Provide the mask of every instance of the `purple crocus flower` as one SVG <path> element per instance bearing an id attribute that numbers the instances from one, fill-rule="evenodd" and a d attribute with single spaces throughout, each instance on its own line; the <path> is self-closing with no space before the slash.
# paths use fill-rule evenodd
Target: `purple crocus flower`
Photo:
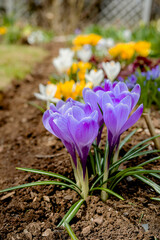
<path id="1" fill-rule="evenodd" d="M 101 87 L 97 87 L 96 93 L 95 91 L 90 89 L 91 88 L 84 88 L 83 91 L 83 96 L 85 103 L 88 103 L 91 107 L 94 112 L 95 109 L 98 113 L 98 119 L 99 131 L 97 137 L 97 145 L 99 145 L 101 139 L 101 135 L 103 128 L 103 122 L 104 124 L 103 116 L 101 111 L 101 107 L 102 97 L 101 95 L 104 93 L 104 89 Z"/>
<path id="2" fill-rule="evenodd" d="M 92 110 L 89 104 L 85 104 L 75 101 L 70 98 L 65 103 L 61 100 L 58 102 L 56 107 L 52 104 L 50 104 L 50 109 L 45 112 L 43 116 L 43 123 L 46 129 L 61 140 L 67 149 L 71 156 L 73 160 L 75 167 L 77 168 L 76 150 L 79 155 L 83 170 L 83 177 L 85 178 L 86 167 L 87 157 L 91 146 L 93 142 L 97 136 L 99 127 L 98 124 L 98 112 Z"/>
<path id="3" fill-rule="evenodd" d="M 126 84 L 129 89 L 132 89 L 135 85 L 137 81 L 137 79 L 136 75 L 133 74 L 129 76 L 126 80 Z"/>
<path id="4" fill-rule="evenodd" d="M 160 68 L 158 64 L 156 67 L 146 72 L 146 79 L 149 80 L 154 80 L 160 77 Z"/>
<path id="5" fill-rule="evenodd" d="M 130 93 L 127 86 L 124 82 L 120 82 L 113 84 L 109 81 L 106 81 L 104 88 L 98 87 L 94 90 L 88 89 L 84 89 L 83 92 L 84 101 L 90 104 L 93 110 L 97 110 L 99 117 L 99 125 L 105 122 L 108 130 L 108 138 L 110 151 L 110 157 L 116 145 L 118 147 L 120 136 L 121 134 L 130 127 L 138 120 L 142 113 L 143 109 L 143 104 L 128 118 L 131 112 L 134 108 L 139 100 L 140 94 L 140 87 L 137 83 Z M 102 114 L 98 106 L 102 109 L 103 115 Z"/>
<path id="6" fill-rule="evenodd" d="M 129 116 L 131 112 L 134 108 L 138 101 L 140 96 L 140 86 L 137 84 L 131 92 L 129 92 L 127 87 L 125 83 L 119 82 L 115 87 L 112 92 L 107 92 L 103 94 L 102 99 L 102 108 L 104 121 L 107 127 L 108 132 L 109 152 L 109 160 L 115 147 L 118 147 L 121 134 L 137 122 L 141 115 L 143 111 L 143 104 L 141 104 L 133 114 L 129 117 Z"/>

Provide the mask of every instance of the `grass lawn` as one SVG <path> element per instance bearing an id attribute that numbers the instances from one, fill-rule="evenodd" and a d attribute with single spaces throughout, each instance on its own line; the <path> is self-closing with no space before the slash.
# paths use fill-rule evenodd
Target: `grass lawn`
<path id="1" fill-rule="evenodd" d="M 47 55 L 47 51 L 41 48 L 36 46 L 18 45 L 0 45 L 0 89 L 4 88 L 13 78 L 19 79 L 20 80 L 24 78 L 26 74 L 27 74 L 31 71 L 35 64 L 35 63 L 40 61 Z"/>

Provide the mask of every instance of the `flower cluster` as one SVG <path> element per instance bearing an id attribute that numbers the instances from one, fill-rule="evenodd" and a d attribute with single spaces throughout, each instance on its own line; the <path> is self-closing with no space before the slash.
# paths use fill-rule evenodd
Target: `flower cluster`
<path id="1" fill-rule="evenodd" d="M 138 42 L 119 43 L 115 45 L 115 46 L 109 49 L 109 53 L 112 57 L 116 58 L 119 57 L 124 60 L 130 60 L 136 53 L 138 56 L 142 56 L 144 57 L 148 56 L 148 55 L 150 51 L 151 46 L 150 42 L 144 41 L 140 41 Z"/>
<path id="2" fill-rule="evenodd" d="M 57 91 L 55 95 L 56 98 L 57 96 L 57 98 L 66 100 L 71 97 L 75 100 L 79 97 L 82 97 L 82 92 L 84 87 L 91 87 L 91 85 L 87 84 L 86 83 L 83 79 L 82 81 L 75 83 L 74 79 L 69 81 L 65 81 L 67 82 L 57 84 Z"/>
<path id="3" fill-rule="evenodd" d="M 78 35 L 73 41 L 73 45 L 74 45 L 82 47 L 83 45 L 87 45 L 96 46 L 100 39 L 102 39 L 102 37 L 96 34 L 89 34 L 87 35 Z"/>
<path id="4" fill-rule="evenodd" d="M 87 62 L 80 61 L 78 62 L 73 62 L 73 63 L 69 69 L 68 69 L 67 73 L 70 77 L 71 78 L 75 80 L 76 82 L 78 77 L 79 81 L 84 81 L 85 79 L 85 74 L 88 73 L 86 72 L 92 68 L 92 67 L 91 63 Z"/>
<path id="5" fill-rule="evenodd" d="M 112 155 L 115 148 L 118 149 L 121 134 L 133 125 L 138 120 L 142 113 L 143 109 L 143 105 L 140 105 L 135 112 L 131 114 L 140 96 L 140 86 L 137 84 L 131 92 L 127 88 L 126 84 L 121 82 L 112 84 L 108 79 L 105 83 L 104 88 L 98 87 L 93 90 L 86 88 L 83 91 L 83 96 L 85 104 L 69 99 L 65 102 L 61 101 L 58 102 L 56 107 L 52 104 L 50 105 L 50 109 L 45 112 L 43 118 L 43 123 L 46 129 L 57 137 L 61 139 L 71 156 L 73 161 L 74 167 L 75 178 L 80 186 L 84 197 L 88 196 L 88 181 L 86 175 L 87 171 L 86 168 L 89 151 L 93 142 L 97 139 L 97 144 L 99 144 L 104 123 L 106 124 L 108 135 L 109 152 L 108 157 L 108 164 L 110 164 Z M 83 171 L 83 179 L 79 177 L 81 167 Z M 76 151 L 79 157 L 77 161 Z M 80 170 L 78 162 L 80 159 Z"/>

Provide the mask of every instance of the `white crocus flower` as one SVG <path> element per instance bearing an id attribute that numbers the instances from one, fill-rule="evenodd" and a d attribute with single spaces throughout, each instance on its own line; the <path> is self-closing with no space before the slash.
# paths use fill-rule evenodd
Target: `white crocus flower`
<path id="1" fill-rule="evenodd" d="M 72 66 L 73 60 L 71 57 L 59 56 L 58 57 L 53 59 L 53 64 L 58 72 L 61 74 L 64 73 Z"/>
<path id="2" fill-rule="evenodd" d="M 88 62 L 92 56 L 92 51 L 90 46 L 86 45 L 84 45 L 84 46 L 81 50 L 77 51 L 77 56 L 80 60 L 84 62 Z"/>
<path id="3" fill-rule="evenodd" d="M 129 29 L 127 29 L 123 31 L 123 36 L 124 40 L 128 41 L 126 42 L 131 41 L 132 33 Z"/>
<path id="4" fill-rule="evenodd" d="M 64 57 L 71 58 L 72 59 L 74 55 L 74 51 L 73 51 L 69 48 L 60 48 L 59 52 L 59 56 Z"/>
<path id="5" fill-rule="evenodd" d="M 95 70 L 91 70 L 88 74 L 85 74 L 85 77 L 87 81 L 92 82 L 93 86 L 94 87 L 100 85 L 100 84 L 103 80 L 104 78 L 104 74 L 102 69 L 96 71 Z"/>
<path id="6" fill-rule="evenodd" d="M 40 93 L 34 93 L 34 96 L 39 99 L 47 102 L 47 108 L 49 108 L 50 101 L 51 102 L 56 103 L 60 100 L 59 99 L 55 98 L 54 97 L 56 93 L 57 89 L 57 86 L 53 84 L 49 84 L 45 86 L 46 85 L 40 84 L 39 85 L 39 89 Z"/>
<path id="7" fill-rule="evenodd" d="M 96 49 L 99 50 L 106 50 L 111 47 L 113 47 L 115 43 L 113 39 L 111 38 L 105 38 L 107 39 L 103 38 L 99 40 L 96 46 Z"/>
<path id="8" fill-rule="evenodd" d="M 121 69 L 121 66 L 119 62 L 116 62 L 113 61 L 109 62 L 102 62 L 102 66 L 109 80 L 113 81 L 118 75 Z"/>
<path id="9" fill-rule="evenodd" d="M 61 74 L 66 72 L 72 65 L 73 61 L 74 51 L 73 51 L 68 48 L 61 48 L 59 51 L 59 55 L 58 57 L 53 59 L 53 64 L 58 72 Z"/>

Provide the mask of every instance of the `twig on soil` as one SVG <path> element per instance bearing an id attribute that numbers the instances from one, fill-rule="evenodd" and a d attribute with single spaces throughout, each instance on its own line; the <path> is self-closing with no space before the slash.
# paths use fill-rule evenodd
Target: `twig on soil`
<path id="1" fill-rule="evenodd" d="M 152 136 L 156 136 L 156 134 L 155 129 L 150 116 L 149 112 L 145 112 L 144 114 L 143 112 L 143 116 L 147 125 L 148 128 L 151 135 Z M 159 139 L 155 138 L 153 140 L 156 148 L 159 150 L 160 150 L 160 144 Z"/>
<path id="2" fill-rule="evenodd" d="M 50 155 L 35 155 L 36 158 L 43 158 L 47 159 L 48 158 L 52 158 L 63 155 L 65 153 L 63 152 L 59 153 Z"/>

